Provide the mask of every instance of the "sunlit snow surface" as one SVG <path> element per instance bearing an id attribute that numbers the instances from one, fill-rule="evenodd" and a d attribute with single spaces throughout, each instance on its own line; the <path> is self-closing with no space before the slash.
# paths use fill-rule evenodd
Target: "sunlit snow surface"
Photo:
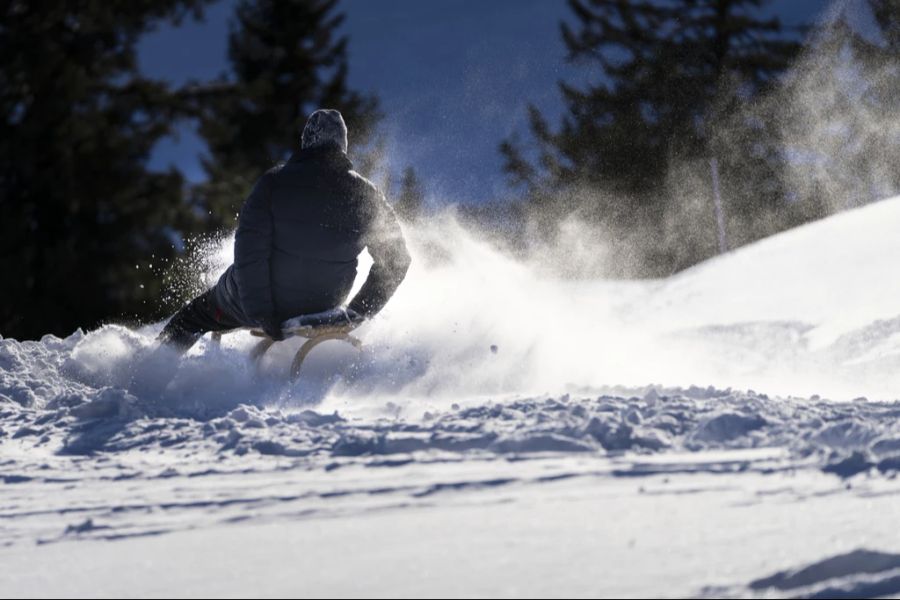
<path id="1" fill-rule="evenodd" d="M 297 340 L 277 345 L 257 370 L 246 358 L 253 341 L 246 333 L 228 335 L 220 347 L 205 339 L 183 359 L 152 347 L 159 324 L 136 331 L 117 326 L 36 342 L 0 341 L 0 595 L 551 595 L 866 596 L 900 594 L 900 485 L 894 478 L 900 466 L 900 299 L 900 198 L 829 218 L 715 259 L 667 280 L 648 282 L 558 281 L 506 256 L 467 234 L 449 217 L 409 232 L 415 261 L 408 278 L 383 315 L 360 330 L 364 352 L 331 341 L 315 351 L 295 385 L 286 376 Z"/>

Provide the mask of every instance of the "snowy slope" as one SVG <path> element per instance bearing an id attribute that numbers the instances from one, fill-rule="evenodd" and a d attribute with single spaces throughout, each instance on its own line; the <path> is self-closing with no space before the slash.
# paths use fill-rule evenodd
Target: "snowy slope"
<path id="1" fill-rule="evenodd" d="M 896 259 L 900 254 L 900 199 L 895 198 L 853 210 L 778 235 L 697 266 L 665 282 L 638 314 L 654 327 L 697 340 L 700 355 L 717 363 L 716 356 L 725 354 L 724 364 L 717 364 L 732 385 L 753 385 L 784 393 L 819 394 L 849 398 L 865 395 L 894 400 L 900 389 L 900 268 Z M 711 373 L 711 380 L 719 380 L 718 373 Z"/>
<path id="2" fill-rule="evenodd" d="M 800 321 L 828 329 L 821 336 L 820 343 L 829 343 L 838 336 L 870 324 L 875 320 L 896 318 L 900 313 L 896 298 L 900 292 L 900 268 L 896 259 L 900 253 L 900 198 L 894 198 L 842 213 L 771 237 L 697 266 L 674 277 L 662 287 L 652 307 L 661 309 L 661 319 L 671 318 L 676 313 L 683 327 L 758 321 Z"/>
<path id="3" fill-rule="evenodd" d="M 331 342 L 316 350 L 297 385 L 287 383 L 286 370 L 297 341 L 278 345 L 257 372 L 245 358 L 252 341 L 246 334 L 232 335 L 219 348 L 205 340 L 183 359 L 150 348 L 159 323 L 134 332 L 116 325 L 37 342 L 0 341 L 0 596 L 293 595 L 477 595 L 626 596 L 899 594 L 900 430 L 896 400 L 900 374 L 900 297 L 894 257 L 900 255 L 900 199 L 893 199 L 799 228 L 705 263 L 668 280 L 647 282 L 557 281 L 494 250 L 446 218 L 410 234 L 416 259 L 411 274 L 384 314 L 361 330 L 365 353 Z M 227 244 L 215 249 L 218 269 L 229 262 Z"/>

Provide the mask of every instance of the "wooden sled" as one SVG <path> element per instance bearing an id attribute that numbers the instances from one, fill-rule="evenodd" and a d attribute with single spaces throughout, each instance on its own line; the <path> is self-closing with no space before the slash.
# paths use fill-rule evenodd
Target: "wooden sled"
<path id="1" fill-rule="evenodd" d="M 290 378 L 292 382 L 298 378 L 304 361 L 311 351 L 321 343 L 332 340 L 339 340 L 349 343 L 358 350 L 362 350 L 362 342 L 350 333 L 364 322 L 359 316 L 345 309 L 334 309 L 325 312 L 299 316 L 284 322 L 282 325 L 286 340 L 292 337 L 306 338 L 293 359 L 290 372 Z M 223 334 L 249 329 L 250 335 L 261 338 L 250 352 L 250 358 L 258 367 L 265 354 L 276 342 L 259 328 L 240 328 L 211 334 L 213 341 L 218 344 Z"/>

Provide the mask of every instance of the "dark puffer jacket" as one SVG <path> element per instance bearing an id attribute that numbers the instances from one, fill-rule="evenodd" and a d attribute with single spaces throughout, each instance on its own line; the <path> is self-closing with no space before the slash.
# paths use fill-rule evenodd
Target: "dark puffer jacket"
<path id="1" fill-rule="evenodd" d="M 220 308 L 246 326 L 256 326 L 275 319 L 280 321 L 303 314 L 322 311 L 341 305 L 347 298 L 357 273 L 358 256 L 366 246 L 374 261 L 366 282 L 348 306 L 365 316 L 371 316 L 382 309 L 404 278 L 411 261 L 397 219 L 381 193 L 366 179 L 355 172 L 350 161 L 336 144 L 297 151 L 286 163 L 267 172 L 258 182 L 241 210 L 234 248 L 235 261 L 220 278 L 216 287 L 216 298 Z"/>

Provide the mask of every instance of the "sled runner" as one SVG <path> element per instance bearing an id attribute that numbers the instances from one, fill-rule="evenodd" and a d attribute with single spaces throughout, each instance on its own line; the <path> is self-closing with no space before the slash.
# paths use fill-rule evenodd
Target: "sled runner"
<path id="1" fill-rule="evenodd" d="M 292 362 L 290 374 L 291 381 L 295 381 L 298 377 L 304 360 L 317 345 L 330 340 L 346 341 L 360 351 L 363 343 L 350 333 L 363 323 L 363 318 L 354 312 L 343 308 L 338 308 L 327 311 L 299 316 L 283 322 L 282 327 L 286 339 L 293 337 L 307 338 L 298 350 Z M 276 342 L 260 329 L 252 328 L 248 330 L 252 336 L 262 338 L 251 351 L 249 358 L 258 365 L 265 354 Z M 212 337 L 215 342 L 219 343 L 223 334 L 246 330 L 246 327 L 222 332 L 213 332 Z"/>

